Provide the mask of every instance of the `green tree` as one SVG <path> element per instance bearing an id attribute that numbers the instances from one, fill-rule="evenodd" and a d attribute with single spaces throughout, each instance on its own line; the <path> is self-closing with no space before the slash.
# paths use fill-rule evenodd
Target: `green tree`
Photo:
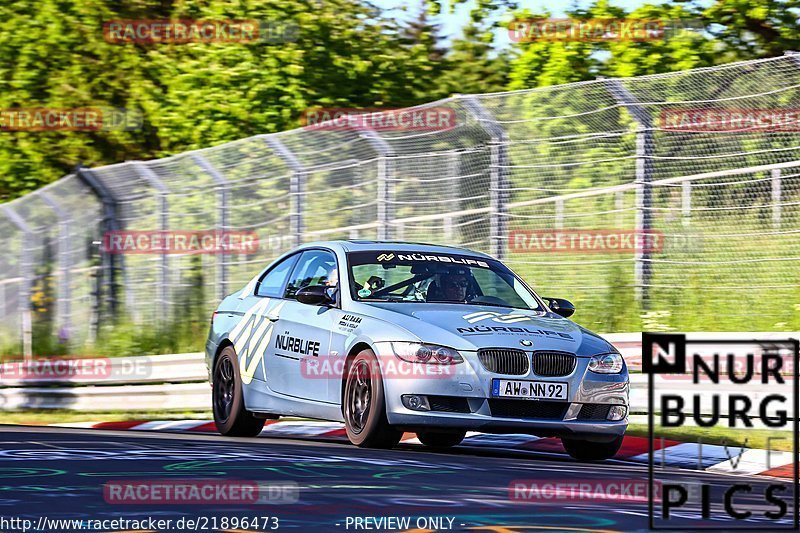
<path id="1" fill-rule="evenodd" d="M 317 105 L 397 107 L 425 102 L 434 93 L 438 80 L 435 40 L 424 18 L 419 27 L 406 30 L 398 22 L 385 18 L 377 8 L 357 0 L 329 0 L 315 4 L 312 11 L 305 0 L 254 0 L 233 4 L 221 0 L 185 1 L 42 0 L 36 3 L 19 1 L 5 4 L 0 11 L 0 108 L 58 107 L 63 108 L 108 106 L 142 110 L 145 123 L 140 131 L 50 132 L 0 132 L 0 199 L 10 199 L 63 176 L 78 162 L 92 167 L 132 159 L 147 159 L 222 143 L 255 134 L 284 130 L 298 125 L 304 110 Z M 114 44 L 104 41 L 102 23 L 117 19 L 168 19 L 244 19 L 295 24 L 296 37 L 286 42 L 159 44 Z"/>
<path id="2" fill-rule="evenodd" d="M 782 55 L 786 50 L 800 50 L 800 21 L 797 16 L 800 3 L 796 0 L 717 0 L 705 9 L 700 6 L 693 8 L 708 25 L 708 31 L 721 45 L 717 59 L 719 63 L 739 60 Z"/>
<path id="3" fill-rule="evenodd" d="M 447 56 L 448 68 L 441 77 L 440 84 L 446 95 L 457 93 L 469 94 L 476 93 L 497 92 L 503 90 L 508 83 L 509 65 L 508 53 L 496 50 L 493 46 L 493 36 L 492 27 L 470 21 L 464 29 L 461 37 L 453 40 L 451 53 Z"/>
<path id="4" fill-rule="evenodd" d="M 442 75 L 450 66 L 445 60 L 446 49 L 440 44 L 440 27 L 432 21 L 427 4 L 423 1 L 419 7 L 416 17 L 399 30 L 399 42 L 409 56 L 416 67 L 408 71 L 405 76 L 405 84 L 398 88 L 400 92 L 394 95 L 395 99 L 412 105 L 421 103 L 425 101 L 448 96 L 443 85 L 439 80 Z"/>
<path id="5" fill-rule="evenodd" d="M 679 2 L 646 4 L 631 11 L 611 6 L 607 0 L 597 0 L 587 8 L 567 10 L 567 16 L 574 19 L 621 19 L 658 20 L 663 22 L 667 30 L 661 38 L 638 41 L 629 40 L 609 41 L 557 41 L 537 40 L 514 45 L 515 58 L 511 65 L 509 89 L 519 89 L 592 79 L 598 75 L 626 77 L 677 71 L 743 60 L 781 55 L 787 51 L 800 49 L 800 23 L 796 14 L 800 3 L 796 0 L 718 0 L 709 5 L 697 2 Z M 550 13 L 533 14 L 523 11 L 515 13 L 514 19 L 549 18 Z"/>

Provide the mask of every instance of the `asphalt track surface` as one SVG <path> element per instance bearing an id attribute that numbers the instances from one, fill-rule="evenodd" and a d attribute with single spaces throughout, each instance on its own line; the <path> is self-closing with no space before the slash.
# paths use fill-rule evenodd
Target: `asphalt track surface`
<path id="1" fill-rule="evenodd" d="M 647 466 L 620 462 L 580 463 L 554 455 L 521 451 L 492 451 L 469 448 L 438 452 L 403 445 L 392 450 L 368 450 L 337 442 L 275 438 L 233 439 L 215 435 L 146 433 L 38 427 L 0 426 L 0 517 L 29 518 L 37 525 L 39 519 L 157 519 L 204 518 L 206 531 L 237 529 L 220 527 L 222 517 L 279 517 L 279 530 L 312 531 L 380 531 L 347 526 L 347 517 L 411 517 L 412 527 L 399 530 L 418 531 L 416 517 L 452 517 L 452 531 L 641 531 L 648 529 L 648 506 L 646 501 L 619 503 L 601 499 L 569 503 L 519 502 L 508 497 L 512 480 L 565 481 L 647 480 Z M 668 524 L 688 531 L 702 526 L 758 528 L 792 525 L 792 482 L 702 472 L 666 470 L 657 474 L 658 479 L 711 484 L 713 521 L 701 521 L 698 504 L 686 505 L 679 520 Z M 109 503 L 103 493 L 107 481 L 182 480 L 234 480 L 264 483 L 295 482 L 299 490 L 297 503 L 270 505 L 237 504 L 167 505 Z M 721 517 L 721 493 L 733 484 L 745 482 L 753 486 L 752 498 L 737 496 L 737 504 L 756 511 L 753 519 L 734 522 Z M 775 507 L 760 503 L 764 488 L 771 483 L 784 485 L 789 508 L 787 518 L 776 524 L 757 515 Z M 238 531 L 270 530 L 261 523 Z M 213 516 L 217 518 L 217 529 L 211 529 Z"/>

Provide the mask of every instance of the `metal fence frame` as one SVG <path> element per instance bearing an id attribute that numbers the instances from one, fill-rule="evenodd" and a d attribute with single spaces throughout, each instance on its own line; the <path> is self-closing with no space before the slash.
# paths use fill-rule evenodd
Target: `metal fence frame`
<path id="1" fill-rule="evenodd" d="M 213 206 L 204 211 L 212 226 L 221 231 L 243 227 L 241 199 L 259 195 L 259 184 L 289 176 L 282 203 L 288 224 L 287 233 L 276 236 L 292 246 L 333 235 L 373 235 L 380 240 L 406 237 L 415 225 L 436 223 L 442 233 L 427 240 L 453 242 L 460 226 L 486 224 L 486 230 L 476 230 L 490 255 L 505 259 L 512 209 L 552 209 L 552 228 L 564 227 L 566 206 L 574 200 L 616 195 L 616 210 L 623 212 L 625 193 L 635 194 L 635 230 L 646 233 L 654 229 L 655 187 L 679 185 L 682 225 L 692 226 L 694 186 L 706 179 L 769 172 L 771 224 L 775 232 L 787 229 L 787 208 L 792 206 L 782 171 L 800 166 L 800 142 L 785 149 L 773 163 L 727 166 L 715 171 L 693 172 L 688 162 L 682 174 L 658 177 L 658 127 L 652 112 L 670 104 L 637 96 L 683 75 L 702 81 L 706 73 L 743 72 L 760 65 L 778 69 L 800 68 L 796 55 L 693 71 L 631 79 L 606 78 L 563 86 L 489 95 L 460 95 L 419 107 L 423 109 L 448 106 L 461 118 L 460 131 L 413 139 L 369 129 L 317 135 L 301 130 L 258 136 L 217 147 L 146 162 L 134 161 L 97 169 L 76 168 L 74 175 L 97 199 L 102 210 L 102 232 L 126 230 L 127 203 L 153 202 L 154 229 L 167 231 L 174 228 L 171 217 L 189 217 L 173 199 L 193 195 Z M 521 121 L 498 112 L 499 98 L 527 111 L 527 99 L 556 98 L 571 91 L 585 96 L 587 110 L 559 116 L 553 110 L 533 117 L 534 124 L 567 121 L 589 124 L 598 113 L 625 112 L 636 126 L 632 129 L 609 130 L 608 137 L 632 135 L 633 152 L 615 156 L 617 160 L 635 160 L 633 176 L 621 175 L 619 184 L 514 199 L 520 165 L 513 154 Z M 141 302 L 149 294 L 137 292 L 143 278 L 130 278 L 138 270 L 124 256 L 100 252 L 102 264 L 97 282 L 95 319 L 88 336 L 91 341 L 102 322 L 111 322 L 132 306 L 134 293 Z M 35 276 L 32 252 L 40 246 L 38 229 L 17 213 L 14 202 L 0 207 L 0 215 L 12 223 L 20 235 L 20 256 L 12 280 L 19 279 L 19 336 L 25 357 L 32 354 L 31 290 Z M 337 190 L 358 191 L 361 183 L 374 184 L 375 217 L 366 219 L 355 217 L 348 224 L 325 224 L 336 208 L 325 212 L 308 206 L 308 195 L 314 191 L 316 181 L 324 181 L 334 174 Z M 59 328 L 73 328 L 70 286 L 76 274 L 70 260 L 71 208 L 51 192 L 37 191 L 38 198 L 47 204 L 58 220 L 56 274 L 58 281 L 56 322 Z M 180 259 L 162 253 L 154 273 L 152 298 L 166 314 L 176 299 L 170 291 L 183 285 Z M 263 261 L 218 254 L 214 260 L 213 299 L 218 301 L 233 289 L 234 269 Z M 648 250 L 640 250 L 632 260 L 634 297 L 648 310 L 655 260 Z M 523 179 L 535 178 L 539 169 L 562 168 L 592 164 L 592 160 L 567 163 L 535 162 Z M 432 199 L 432 208 L 415 210 L 427 187 L 444 197 Z M 541 158 L 535 149 L 545 141 L 562 141 L 553 134 L 530 140 L 531 154 Z M 465 175 L 472 178 L 480 199 L 470 204 Z M 417 184 L 408 185 L 409 169 L 418 167 Z M 122 185 L 126 171 L 137 185 Z M 223 155 L 229 152 L 236 164 L 226 165 Z M 271 199 L 269 191 L 257 199 L 263 204 Z M 609 101 L 593 102 L 595 91 Z M 751 97 L 765 99 L 770 88 Z M 184 190 L 184 179 L 195 188 Z M 583 136 L 591 143 L 596 133 Z"/>

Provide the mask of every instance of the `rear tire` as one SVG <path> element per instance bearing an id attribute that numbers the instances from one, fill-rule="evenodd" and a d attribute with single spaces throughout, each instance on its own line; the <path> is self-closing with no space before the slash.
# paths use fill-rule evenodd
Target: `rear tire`
<path id="1" fill-rule="evenodd" d="M 376 356 L 370 348 L 360 352 L 349 365 L 345 382 L 342 409 L 348 439 L 356 446 L 368 448 L 390 448 L 398 444 L 403 433 L 391 426 L 387 419 L 383 382 Z"/>
<path id="2" fill-rule="evenodd" d="M 452 432 L 438 432 L 427 431 L 423 432 L 417 432 L 417 437 L 423 445 L 433 448 L 449 448 L 459 445 L 465 437 L 466 433 L 465 431 Z"/>
<path id="3" fill-rule="evenodd" d="M 564 447 L 570 456 L 579 461 L 595 461 L 608 459 L 614 457 L 621 447 L 623 440 L 623 436 L 621 435 L 609 442 L 594 442 L 583 440 L 563 438 L 561 440 Z"/>
<path id="4" fill-rule="evenodd" d="M 256 417 L 245 409 L 241 377 L 239 371 L 238 358 L 232 346 L 226 346 L 218 356 L 214 366 L 212 385 L 212 407 L 214 415 L 215 424 L 219 432 L 224 436 L 247 437 L 254 437 L 260 434 L 266 421 Z"/>

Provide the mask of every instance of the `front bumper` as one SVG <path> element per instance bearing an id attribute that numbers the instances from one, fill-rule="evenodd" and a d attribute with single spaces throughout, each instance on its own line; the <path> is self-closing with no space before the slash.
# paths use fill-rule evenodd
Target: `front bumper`
<path id="1" fill-rule="evenodd" d="M 388 422 L 404 430 L 413 431 L 425 428 L 436 428 L 480 431 L 486 433 L 522 433 L 545 437 L 568 437 L 600 442 L 612 440 L 616 437 L 624 434 L 628 424 L 627 418 L 620 421 L 592 421 L 573 419 L 563 419 L 559 420 L 528 418 L 516 418 L 493 416 L 489 410 L 488 401 L 484 399 L 482 407 L 476 412 L 468 413 L 452 413 L 433 411 L 413 411 L 404 407 L 387 409 Z M 567 412 L 579 409 L 581 404 L 571 404 Z M 513 400 L 522 402 L 531 400 Z"/>
<path id="2" fill-rule="evenodd" d="M 462 367 L 453 375 L 395 379 L 385 375 L 383 379 L 388 423 L 404 429 L 434 428 L 472 430 L 490 433 L 523 433 L 541 436 L 563 436 L 600 442 L 611 440 L 624 433 L 627 427 L 627 418 L 617 421 L 578 418 L 583 404 L 621 405 L 629 407 L 629 380 L 626 367 L 620 374 L 596 374 L 588 370 L 589 358 L 579 357 L 572 374 L 562 377 L 539 377 L 531 372 L 521 376 L 498 375 L 488 372 L 478 360 L 477 352 L 462 352 L 465 361 L 455 366 Z M 533 380 L 568 384 L 568 391 L 563 416 L 545 418 L 506 416 L 493 413 L 490 404 L 492 379 Z M 410 409 L 403 404 L 401 396 L 410 394 L 439 397 L 465 398 L 469 405 L 469 412 L 419 411 Z M 539 400 L 509 399 L 505 402 L 535 403 Z"/>

